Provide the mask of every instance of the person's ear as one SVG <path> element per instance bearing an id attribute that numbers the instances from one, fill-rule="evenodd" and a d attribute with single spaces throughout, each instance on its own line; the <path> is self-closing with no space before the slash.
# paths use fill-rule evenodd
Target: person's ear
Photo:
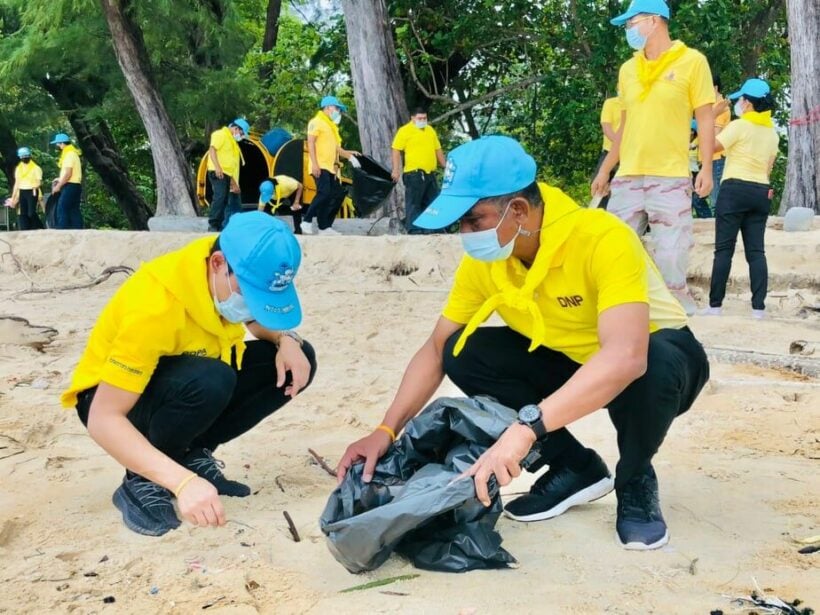
<path id="1" fill-rule="evenodd" d="M 527 200 L 517 196 L 509 205 L 515 219 L 519 221 L 523 221 L 527 219 L 529 215 L 531 207 Z"/>

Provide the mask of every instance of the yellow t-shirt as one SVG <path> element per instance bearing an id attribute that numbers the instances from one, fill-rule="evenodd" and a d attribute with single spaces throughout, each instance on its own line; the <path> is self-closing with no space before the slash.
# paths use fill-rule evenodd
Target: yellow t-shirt
<path id="1" fill-rule="evenodd" d="M 694 109 L 716 102 L 710 69 L 706 59 L 700 52 L 687 48 L 682 55 L 671 62 L 651 86 L 645 98 L 641 99 L 644 88 L 638 76 L 638 61 L 635 56 L 622 65 L 619 75 L 618 90 L 622 107 L 626 110 L 626 121 L 620 149 L 620 164 L 617 176 L 636 176 L 689 177 L 688 155 L 689 137 Z M 672 48 L 653 61 L 646 61 L 650 69 L 664 62 L 664 54 L 675 53 L 683 44 L 676 40 Z"/>
<path id="2" fill-rule="evenodd" d="M 238 143 L 228 127 L 224 127 L 213 132 L 210 139 L 210 147 L 214 148 L 216 152 L 216 156 L 223 173 L 238 182 L 239 178 L 241 158 L 241 151 Z M 215 166 L 209 153 L 207 157 L 207 168 L 210 172 L 215 170 Z"/>
<path id="3" fill-rule="evenodd" d="M 31 190 L 39 188 L 42 182 L 42 168 L 31 160 L 28 164 L 20 162 L 15 169 L 15 185 L 18 190 Z"/>
<path id="4" fill-rule="evenodd" d="M 309 122 L 307 132 L 308 136 L 312 136 L 316 137 L 315 148 L 316 146 L 316 157 L 320 168 L 335 174 L 338 170 L 339 162 L 338 149 L 341 144 L 341 139 L 337 127 L 324 112 L 320 110 Z M 313 173 L 313 166 L 311 161 L 311 173 Z"/>
<path id="5" fill-rule="evenodd" d="M 79 151 L 73 145 L 69 144 L 62 151 L 58 163 L 61 174 L 67 170 L 71 171 L 70 178 L 67 183 L 81 184 L 82 178 L 82 165 L 80 159 Z"/>
<path id="6" fill-rule="evenodd" d="M 620 126 L 622 109 L 618 97 L 612 97 L 605 100 L 601 113 L 600 120 L 601 125 L 607 123 L 611 124 L 612 130 L 617 133 Z M 605 151 L 610 151 L 613 144 L 611 140 L 604 134 L 602 149 Z"/>
<path id="7" fill-rule="evenodd" d="M 414 171 L 420 170 L 426 173 L 431 173 L 436 170 L 438 162 L 436 155 L 436 151 L 442 148 L 436 132 L 429 124 L 423 129 L 418 129 L 412 121 L 399 128 L 392 143 L 392 148 L 404 153 L 405 157 L 404 166 L 404 172 L 408 173 Z"/>
<path id="8" fill-rule="evenodd" d="M 284 175 L 276 175 L 274 178 L 277 183 L 275 190 L 275 197 L 276 201 L 289 197 L 299 188 L 299 182 L 290 176 Z"/>
<path id="9" fill-rule="evenodd" d="M 778 153 L 779 136 L 774 128 L 758 125 L 743 119 L 737 119 L 729 124 L 716 138 L 725 148 L 726 160 L 722 180 L 735 179 L 764 184 L 769 184 L 769 168 L 770 162 Z"/>
<path id="10" fill-rule="evenodd" d="M 715 118 L 715 128 L 722 130 L 730 123 L 731 119 L 731 111 L 727 109 Z M 714 153 L 713 160 L 718 160 L 726 155 L 722 152 Z M 722 102 L 723 97 L 718 95 L 716 102 L 716 104 Z"/>
<path id="11" fill-rule="evenodd" d="M 228 323 L 217 314 L 208 283 L 206 260 L 215 240 L 214 235 L 194 241 L 181 249 L 146 263 L 121 286 L 100 314 L 67 390 L 61 396 L 62 406 L 69 407 L 76 406 L 78 393 L 103 382 L 137 394 L 144 391 L 161 357 L 184 355 L 219 358 L 230 365 L 232 349 L 236 348 L 237 364 L 241 365 L 244 343 L 245 329 L 243 325 Z"/>
<path id="12" fill-rule="evenodd" d="M 545 218 L 541 236 L 541 247 L 529 270 L 515 257 L 492 263 L 482 262 L 465 255 L 460 263 L 443 316 L 456 323 L 468 325 L 464 333 L 468 335 L 495 311 L 509 327 L 532 340 L 531 351 L 541 345 L 565 354 L 575 362 L 584 363 L 600 349 L 597 326 L 599 314 L 609 308 L 626 303 L 648 303 L 650 307 L 650 332 L 665 328 L 682 328 L 688 323 L 685 311 L 667 289 L 659 272 L 634 231 L 613 215 L 603 210 L 581 208 L 559 189 L 539 184 L 545 204 Z"/>

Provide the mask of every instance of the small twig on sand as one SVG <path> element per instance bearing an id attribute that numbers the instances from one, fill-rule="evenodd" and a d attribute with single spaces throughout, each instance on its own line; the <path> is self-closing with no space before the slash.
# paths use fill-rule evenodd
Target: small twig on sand
<path id="1" fill-rule="evenodd" d="M 339 593 L 347 593 L 357 591 L 365 590 L 390 584 L 395 582 L 414 579 L 420 576 L 419 574 L 407 574 L 374 581 L 360 585 L 354 586 L 340 591 Z"/>
<path id="2" fill-rule="evenodd" d="M 120 265 L 105 268 L 98 277 L 88 283 L 84 284 L 69 285 L 61 287 L 43 288 L 32 288 L 21 291 L 14 295 L 14 298 L 28 294 L 41 294 L 57 292 L 63 292 L 90 288 L 99 284 L 105 281 L 115 273 L 122 273 L 131 274 L 135 272 L 131 267 Z"/>
<path id="3" fill-rule="evenodd" d="M 20 273 L 24 275 L 29 281 L 34 286 L 34 281 L 25 270 L 22 265 L 22 264 L 15 254 L 12 245 L 7 241 L 1 238 L 0 241 L 8 247 L 7 252 L 0 254 L 0 257 L 4 256 L 8 254 Z"/>
<path id="4" fill-rule="evenodd" d="M 316 453 L 313 449 L 309 448 L 308 451 L 322 469 L 324 469 L 330 476 L 337 477 L 336 471 L 331 468 L 318 453 Z"/>
<path id="5" fill-rule="evenodd" d="M 284 493 L 285 489 L 281 482 L 280 478 L 282 477 L 278 476 L 275 479 L 275 483 L 280 490 L 280 491 Z"/>
<path id="6" fill-rule="evenodd" d="M 300 542 L 301 538 L 295 525 L 290 515 L 287 511 L 283 511 L 283 514 L 288 524 L 289 530 L 295 542 Z"/>

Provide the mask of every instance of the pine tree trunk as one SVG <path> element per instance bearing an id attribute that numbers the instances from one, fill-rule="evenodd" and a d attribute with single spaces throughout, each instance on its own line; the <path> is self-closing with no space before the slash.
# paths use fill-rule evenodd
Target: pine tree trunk
<path id="1" fill-rule="evenodd" d="M 820 214 L 820 46 L 817 41 L 820 30 L 820 0 L 788 0 L 788 22 L 791 56 L 791 95 L 792 105 L 789 132 L 789 151 L 785 194 L 780 207 L 781 215 L 794 206 L 811 208 Z"/>
<path id="2" fill-rule="evenodd" d="M 343 0 L 342 4 L 345 18 L 355 97 L 360 138 L 363 152 L 390 168 L 391 146 L 393 137 L 399 126 L 407 121 L 408 112 L 404 94 L 404 88 L 389 22 L 385 0 Z M 385 205 L 385 214 L 390 217 L 392 229 L 396 230 L 403 210 L 403 191 L 398 184 Z"/>
<path id="3" fill-rule="evenodd" d="M 193 181 L 179 140 L 159 92 L 152 79 L 150 65 L 141 30 L 129 14 L 132 0 L 100 0 L 103 11 L 111 33 L 114 50 L 128 87 L 147 132 L 152 151 L 156 179 L 158 216 L 169 215 L 196 216 L 197 212 L 194 203 Z"/>

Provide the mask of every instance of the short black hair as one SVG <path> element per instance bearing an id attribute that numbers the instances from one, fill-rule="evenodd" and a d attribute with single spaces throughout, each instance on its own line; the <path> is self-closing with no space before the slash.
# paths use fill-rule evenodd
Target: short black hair
<path id="1" fill-rule="evenodd" d="M 426 115 L 428 113 L 426 109 L 421 106 L 417 106 L 412 109 L 411 116 L 416 116 L 414 115 L 422 114 Z"/>
<path id="2" fill-rule="evenodd" d="M 753 107 L 754 111 L 759 112 L 772 111 L 775 107 L 774 99 L 771 92 L 762 97 L 753 97 L 746 95 L 742 95 Z"/>
<path id="3" fill-rule="evenodd" d="M 270 181 L 275 188 L 278 184 L 278 181 L 273 177 L 268 177 L 266 181 Z"/>
<path id="4" fill-rule="evenodd" d="M 478 201 L 484 204 L 494 204 L 501 206 L 516 198 L 522 198 L 528 201 L 529 204 L 535 207 L 543 207 L 544 203 L 537 180 L 533 182 L 521 190 L 511 193 L 485 198 Z"/>
<path id="5" fill-rule="evenodd" d="M 713 84 L 713 86 L 717 88 L 718 91 L 722 91 L 722 81 L 719 75 L 714 73 L 713 74 L 712 78 Z"/>

